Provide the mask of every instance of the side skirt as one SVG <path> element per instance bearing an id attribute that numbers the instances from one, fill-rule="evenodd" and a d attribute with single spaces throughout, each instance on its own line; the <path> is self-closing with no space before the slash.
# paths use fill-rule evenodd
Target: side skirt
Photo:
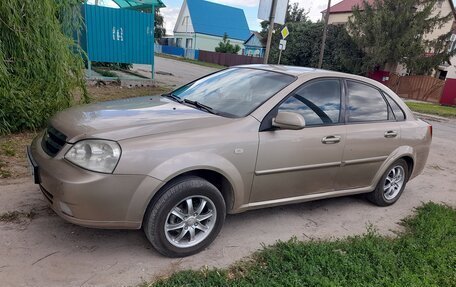
<path id="1" fill-rule="evenodd" d="M 376 187 L 367 187 L 354 189 L 349 190 L 335 191 L 320 193 L 311 194 L 295 197 L 279 199 L 257 202 L 250 203 L 242 205 L 236 210 L 229 212 L 233 214 L 256 209 L 289 204 L 299 203 L 317 200 L 338 197 L 366 193 L 373 191 Z"/>

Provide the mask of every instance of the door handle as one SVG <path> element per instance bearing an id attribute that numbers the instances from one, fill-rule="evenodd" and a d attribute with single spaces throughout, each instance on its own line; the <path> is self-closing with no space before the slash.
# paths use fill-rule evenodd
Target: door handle
<path id="1" fill-rule="evenodd" d="M 335 144 L 340 142 L 341 138 L 341 136 L 334 136 L 330 135 L 332 136 L 327 136 L 325 137 L 321 140 L 323 144 Z"/>
<path id="2" fill-rule="evenodd" d="M 384 135 L 385 138 L 393 138 L 397 136 L 398 135 L 397 131 L 391 130 L 390 131 L 386 131 Z"/>

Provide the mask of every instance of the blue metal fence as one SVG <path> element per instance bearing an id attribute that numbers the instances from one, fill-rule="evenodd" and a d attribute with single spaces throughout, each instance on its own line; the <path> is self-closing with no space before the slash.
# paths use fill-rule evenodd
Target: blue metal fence
<path id="1" fill-rule="evenodd" d="M 172 55 L 183 57 L 185 56 L 185 50 L 183 48 L 171 46 L 162 46 L 162 53 Z"/>
<path id="2" fill-rule="evenodd" d="M 120 63 L 154 64 L 154 13 L 144 13 L 126 9 L 117 9 L 91 5 L 83 4 L 85 17 L 87 41 L 87 53 L 90 61 Z"/>
<path id="3" fill-rule="evenodd" d="M 175 56 L 184 57 L 189 59 L 198 60 L 199 54 L 199 50 L 191 49 L 186 49 L 179 47 L 163 45 L 155 44 L 155 48 L 154 49 L 156 53 L 161 53 Z"/>
<path id="4" fill-rule="evenodd" d="M 189 59 L 198 60 L 199 54 L 199 50 L 190 49 L 186 49 L 185 52 L 185 57 Z"/>

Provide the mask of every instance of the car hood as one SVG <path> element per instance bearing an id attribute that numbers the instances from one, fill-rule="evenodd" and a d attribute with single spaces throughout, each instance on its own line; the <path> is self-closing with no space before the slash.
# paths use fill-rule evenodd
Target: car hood
<path id="1" fill-rule="evenodd" d="M 51 121 L 52 126 L 67 136 L 67 141 L 71 143 L 84 138 L 99 138 L 115 140 L 120 140 L 134 137 L 179 131 L 213 126 L 225 123 L 233 120 L 208 113 L 170 100 L 165 98 L 156 96 L 152 97 L 143 97 L 112 101 L 73 107 L 57 114 Z"/>

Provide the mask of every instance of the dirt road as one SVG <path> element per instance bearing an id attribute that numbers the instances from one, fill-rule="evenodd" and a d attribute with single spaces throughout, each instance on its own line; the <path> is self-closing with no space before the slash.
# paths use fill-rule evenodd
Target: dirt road
<path id="1" fill-rule="evenodd" d="M 217 71 L 219 69 L 194 64 L 167 58 L 155 56 L 155 79 L 161 84 L 174 87 L 178 87 L 183 85 L 187 83 L 210 73 Z M 133 66 L 133 70 L 147 77 L 150 77 L 151 71 L 151 65 L 141 65 L 135 64 Z"/>
<path id="2" fill-rule="evenodd" d="M 160 256 L 150 245 L 141 231 L 96 230 L 76 226 L 65 222 L 48 209 L 37 187 L 27 178 L 12 180 L 4 180 L 0 182 L 0 213 L 8 211 L 26 211 L 34 210 L 38 213 L 34 218 L 12 223 L 0 222 L 0 286 L 117 286 L 132 285 L 185 268 L 199 268 L 205 266 L 226 266 L 260 248 L 262 243 L 271 244 L 280 239 L 286 240 L 293 236 L 303 240 L 310 238 L 335 238 L 364 233 L 367 225 L 372 224 L 383 234 L 391 235 L 400 228 L 399 221 L 406 216 L 412 214 L 415 207 L 426 201 L 442 202 L 456 206 L 456 120 L 443 122 L 431 122 L 434 126 L 434 136 L 431 152 L 426 169 L 423 174 L 409 183 L 401 199 L 393 207 L 379 208 L 369 203 L 359 196 L 346 197 L 254 211 L 228 217 L 225 225 L 217 240 L 205 251 L 197 255 L 182 259 L 170 259 Z"/>

